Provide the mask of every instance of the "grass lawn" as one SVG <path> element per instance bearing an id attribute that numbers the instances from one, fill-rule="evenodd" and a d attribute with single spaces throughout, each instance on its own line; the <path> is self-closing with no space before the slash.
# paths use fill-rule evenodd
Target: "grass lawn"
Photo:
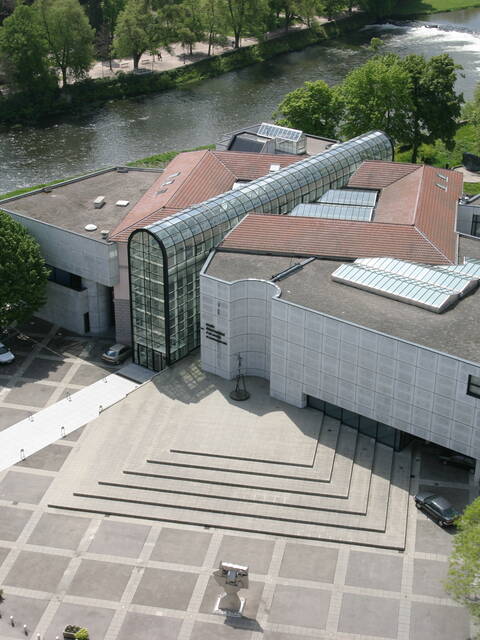
<path id="1" fill-rule="evenodd" d="M 474 7 L 480 7 L 480 0 L 400 0 L 395 10 L 395 15 L 414 15 L 456 10 Z"/>

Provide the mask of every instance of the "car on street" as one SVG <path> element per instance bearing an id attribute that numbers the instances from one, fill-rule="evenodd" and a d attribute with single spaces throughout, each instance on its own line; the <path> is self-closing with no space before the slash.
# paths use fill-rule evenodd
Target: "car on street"
<path id="1" fill-rule="evenodd" d="M 440 455 L 439 460 L 445 465 L 451 465 L 462 468 L 466 469 L 473 472 L 475 469 L 475 463 L 474 459 L 464 455 L 460 454 L 447 454 L 445 455 Z"/>
<path id="2" fill-rule="evenodd" d="M 437 521 L 439 525 L 443 527 L 453 525 L 460 514 L 450 503 L 447 499 L 442 496 L 426 492 L 420 492 L 414 498 L 416 507 L 420 509 Z"/>
<path id="3" fill-rule="evenodd" d="M 15 357 L 13 353 L 2 343 L 0 341 L 0 364 L 9 364 L 14 361 Z"/>
<path id="4" fill-rule="evenodd" d="M 131 352 L 131 347 L 121 344 L 115 344 L 110 347 L 102 354 L 101 358 L 105 361 L 112 364 L 119 364 L 125 360 L 130 356 Z"/>

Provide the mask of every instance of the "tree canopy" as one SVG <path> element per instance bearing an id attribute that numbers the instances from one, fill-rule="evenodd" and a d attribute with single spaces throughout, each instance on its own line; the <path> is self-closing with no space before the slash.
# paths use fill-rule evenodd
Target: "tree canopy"
<path id="1" fill-rule="evenodd" d="M 115 53 L 120 56 L 130 57 L 133 59 L 134 69 L 138 69 L 138 65 L 142 54 L 149 50 L 155 49 L 156 45 L 156 22 L 152 13 L 151 6 L 147 0 L 127 0 L 124 8 L 119 15 L 113 43 Z"/>
<path id="2" fill-rule="evenodd" d="M 0 210 L 0 328 L 10 327 L 14 322 L 23 323 L 46 302 L 46 288 L 48 272 L 37 241 L 33 238 L 23 226 L 6 213 Z"/>
<path id="3" fill-rule="evenodd" d="M 39 11 L 41 26 L 45 35 L 49 53 L 55 65 L 61 71 L 63 86 L 67 86 L 67 74 L 69 73 L 76 79 L 83 78 L 92 64 L 94 51 L 93 46 L 94 31 L 89 24 L 87 16 L 77 0 L 37 0 L 35 4 Z"/>
<path id="4" fill-rule="evenodd" d="M 314 135 L 329 137 L 334 137 L 341 112 L 341 104 L 336 90 L 331 88 L 324 82 L 320 80 L 313 82 L 306 82 L 303 86 L 289 93 L 279 105 L 277 111 L 273 114 L 277 124 L 284 126 L 300 129 Z"/>
<path id="5" fill-rule="evenodd" d="M 454 599 L 465 606 L 476 621 L 480 623 L 480 500 L 480 496 L 465 509 L 464 513 L 457 522 L 457 533 L 453 540 L 453 550 L 450 557 L 448 577 L 446 587 Z"/>
<path id="6" fill-rule="evenodd" d="M 362 66 L 351 71 L 340 85 L 331 89 L 321 81 L 305 83 L 303 87 L 286 95 L 274 115 L 279 124 L 301 129 L 308 133 L 330 137 L 350 138 L 374 129 L 383 130 L 391 136 L 395 142 L 411 149 L 413 163 L 417 160 L 419 148 L 423 143 L 441 140 L 449 149 L 453 145 L 464 96 L 455 92 L 455 84 L 459 68 L 448 54 L 432 57 L 429 61 L 419 55 L 408 55 L 404 59 L 394 54 L 375 55 Z M 473 114 L 480 114 L 480 107 L 473 109 Z"/>

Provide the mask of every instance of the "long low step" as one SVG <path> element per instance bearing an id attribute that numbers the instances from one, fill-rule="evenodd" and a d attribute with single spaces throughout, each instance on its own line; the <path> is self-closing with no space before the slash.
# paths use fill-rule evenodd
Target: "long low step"
<path id="1" fill-rule="evenodd" d="M 384 527 L 388 502 L 389 481 L 392 456 L 392 448 L 377 444 L 377 452 L 383 451 L 383 454 L 376 457 L 370 486 L 369 503 L 366 515 L 358 515 L 339 512 L 332 512 L 290 507 L 282 503 L 272 504 L 238 501 L 234 495 L 230 499 L 177 493 L 166 493 L 159 494 L 146 489 L 131 489 L 123 484 L 102 482 L 86 491 L 75 492 L 75 495 L 138 504 L 147 504 L 153 509 L 173 508 L 202 513 L 217 513 L 240 517 L 288 521 L 292 523 L 314 524 L 335 527 L 368 529 L 381 531 Z"/>
<path id="2" fill-rule="evenodd" d="M 159 481 L 184 481 L 188 483 L 206 483 L 216 486 L 227 486 L 269 491 L 336 497 L 346 499 L 349 495 L 351 477 L 356 456 L 362 455 L 362 464 L 371 468 L 371 458 L 373 454 L 373 440 L 362 435 L 362 447 L 358 447 L 357 441 L 358 433 L 349 427 L 342 426 L 338 440 L 338 447 L 330 482 L 326 483 L 315 480 L 281 476 L 245 474 L 221 469 L 177 466 L 172 463 L 164 465 L 146 463 L 140 467 L 127 469 L 123 472 L 127 475 L 150 477 Z"/>
<path id="3" fill-rule="evenodd" d="M 209 469 L 221 472 L 235 473 L 245 476 L 253 475 L 257 476 L 294 478 L 302 480 L 314 480 L 318 482 L 330 482 L 337 451 L 340 431 L 345 429 L 345 425 L 341 425 L 340 421 L 329 416 L 323 416 L 321 429 L 316 447 L 315 459 L 312 467 L 299 466 L 227 457 L 206 455 L 193 452 L 165 451 L 160 455 L 147 459 L 150 464 L 168 467 L 173 466 L 196 469 Z M 346 426 L 352 432 L 357 431 Z"/>
<path id="4" fill-rule="evenodd" d="M 176 476 L 161 476 L 143 472 L 125 471 L 125 477 L 106 483 L 131 489 L 144 489 L 160 493 L 175 493 L 214 498 L 221 498 L 265 504 L 283 504 L 292 507 L 361 514 L 366 513 L 373 460 L 375 448 L 375 441 L 366 435 L 359 435 L 355 460 L 352 471 L 349 496 L 339 498 L 323 493 L 325 487 L 330 485 L 281 478 L 274 488 L 266 487 L 263 482 L 264 478 L 252 479 L 252 485 L 244 485 L 230 482 L 229 473 L 220 478 L 218 472 L 194 473 L 185 477 L 181 472 Z M 268 484 L 274 485 L 272 478 L 268 478 Z"/>

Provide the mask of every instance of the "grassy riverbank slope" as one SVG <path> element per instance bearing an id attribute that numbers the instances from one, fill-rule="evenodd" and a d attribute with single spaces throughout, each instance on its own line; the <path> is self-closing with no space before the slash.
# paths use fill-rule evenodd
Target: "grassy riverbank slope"
<path id="1" fill-rule="evenodd" d="M 476 7 L 480 7 L 480 0 L 401 0 L 395 10 L 395 16 L 410 16 L 442 12 L 447 12 Z"/>

